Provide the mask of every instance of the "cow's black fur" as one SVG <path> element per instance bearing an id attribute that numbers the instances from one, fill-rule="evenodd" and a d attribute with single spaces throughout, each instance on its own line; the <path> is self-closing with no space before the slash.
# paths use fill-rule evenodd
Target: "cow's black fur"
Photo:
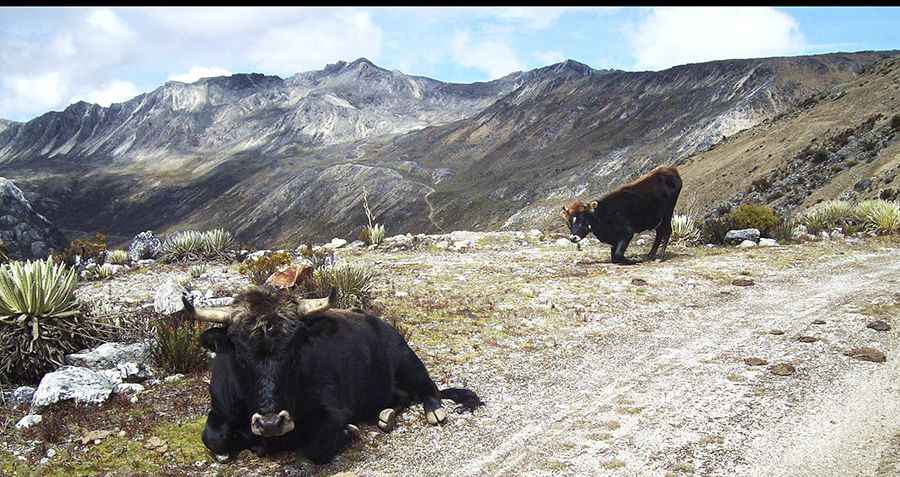
<path id="1" fill-rule="evenodd" d="M 249 448 L 260 454 L 282 450 L 298 450 L 314 463 L 327 463 L 352 442 L 346 426 L 351 423 L 374 420 L 382 409 L 403 408 L 415 402 L 422 402 L 426 413 L 441 407 L 441 398 L 451 399 L 470 411 L 483 403 L 473 391 L 457 388 L 438 390 L 423 364 L 396 329 L 378 317 L 355 310 L 329 310 L 298 319 L 289 303 L 270 292 L 256 289 L 237 296 L 236 305 L 244 310 L 229 326 L 211 328 L 200 336 L 203 346 L 215 352 L 209 389 L 212 403 L 203 437 L 204 444 L 215 454 L 235 456 L 240 450 Z M 276 413 L 287 410 L 296 424 L 295 429 L 279 437 L 261 437 L 250 432 L 251 416 L 255 413 Z"/>
<path id="2" fill-rule="evenodd" d="M 580 240 L 591 232 L 602 242 L 612 245 L 611 256 L 613 263 L 628 264 L 636 263 L 625 257 L 625 251 L 635 233 L 652 229 L 656 229 L 656 238 L 649 254 L 649 258 L 655 258 L 660 247 L 660 255 L 665 256 L 666 248 L 672 233 L 671 222 L 676 204 L 682 185 L 682 181 L 676 168 L 660 166 L 641 178 L 623 186 L 599 199 L 588 204 L 577 201 L 563 208 L 562 214 L 573 235 L 573 240 Z"/>

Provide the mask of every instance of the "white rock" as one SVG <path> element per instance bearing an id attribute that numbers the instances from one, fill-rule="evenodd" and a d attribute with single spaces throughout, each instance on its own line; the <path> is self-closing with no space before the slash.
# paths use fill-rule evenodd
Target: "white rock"
<path id="1" fill-rule="evenodd" d="M 536 229 L 532 229 L 528 231 L 526 235 L 529 240 L 536 241 L 541 241 L 544 239 L 544 235 L 540 230 Z"/>
<path id="2" fill-rule="evenodd" d="M 146 343 L 141 343 L 127 344 L 115 342 L 110 342 L 101 344 L 101 345 L 90 350 L 84 350 L 78 353 L 66 355 L 64 359 L 65 363 L 69 365 L 89 368 L 94 370 L 115 368 L 125 363 L 144 363 L 148 358 L 147 352 L 149 348 Z"/>
<path id="3" fill-rule="evenodd" d="M 15 389 L 13 393 L 12 399 L 15 404 L 22 404 L 31 403 L 36 388 L 28 386 L 22 386 Z"/>
<path id="4" fill-rule="evenodd" d="M 16 424 L 16 428 L 20 430 L 29 428 L 40 423 L 42 420 L 42 416 L 38 414 L 30 414 L 25 416 Z"/>
<path id="5" fill-rule="evenodd" d="M 329 244 L 325 245 L 325 247 L 333 249 L 337 249 L 342 247 L 348 244 L 348 241 L 344 239 L 337 238 L 333 238 Z"/>
<path id="6" fill-rule="evenodd" d="M 349 247 L 354 248 L 361 248 L 365 246 L 365 242 L 360 240 L 355 240 L 349 244 Z"/>
<path id="7" fill-rule="evenodd" d="M 184 377 L 184 375 L 179 373 L 180 374 L 176 374 L 168 376 L 164 378 L 164 381 L 168 383 L 172 382 L 176 382 L 182 380 Z"/>
<path id="8" fill-rule="evenodd" d="M 755 247 L 757 244 L 751 240 L 745 240 L 736 247 L 741 248 L 746 248 Z"/>
<path id="9" fill-rule="evenodd" d="M 822 231 L 819 233 L 819 237 L 824 240 L 829 240 L 830 238 L 830 234 L 826 231 Z"/>
<path id="10" fill-rule="evenodd" d="M 726 233 L 725 240 L 728 243 L 736 244 L 745 241 L 753 241 L 754 243 L 758 241 L 760 237 L 760 232 L 758 229 L 750 228 L 748 229 L 730 230 Z"/>
<path id="11" fill-rule="evenodd" d="M 120 383 L 115 386 L 113 392 L 117 394 L 124 394 L 129 395 L 138 394 L 144 391 L 146 389 L 143 385 L 135 383 Z"/>
<path id="12" fill-rule="evenodd" d="M 175 313 L 185 308 L 182 302 L 182 294 L 186 291 L 184 287 L 175 281 L 170 279 L 157 290 L 154 300 L 154 310 L 158 313 L 169 315 Z"/>
<path id="13" fill-rule="evenodd" d="M 563 238 L 560 238 L 555 241 L 556 246 L 569 246 L 569 247 L 573 246 L 573 242 L 567 239 Z"/>
<path id="14" fill-rule="evenodd" d="M 461 240 L 454 242 L 452 248 L 457 251 L 460 251 L 475 248 L 475 242 L 471 240 Z"/>
<path id="15" fill-rule="evenodd" d="M 777 241 L 775 239 L 765 238 L 761 238 L 759 242 L 759 246 L 764 247 L 774 247 L 778 245 Z"/>
<path id="16" fill-rule="evenodd" d="M 38 411 L 56 402 L 73 399 L 78 403 L 90 403 L 95 404 L 104 402 L 108 399 L 118 381 L 116 380 L 117 370 L 96 371 L 86 368 L 70 366 L 64 366 L 58 370 L 47 374 L 43 377 L 34 395 L 32 402 L 32 411 Z"/>

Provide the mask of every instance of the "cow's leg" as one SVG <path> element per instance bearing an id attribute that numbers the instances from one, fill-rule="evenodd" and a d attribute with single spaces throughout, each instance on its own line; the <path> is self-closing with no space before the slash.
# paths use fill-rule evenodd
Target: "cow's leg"
<path id="1" fill-rule="evenodd" d="M 430 377 L 424 365 L 411 349 L 407 348 L 406 353 L 397 370 L 397 381 L 400 388 L 416 398 L 421 400 L 428 422 L 433 425 L 443 423 L 447 417 L 447 413 L 442 405 L 438 388 Z"/>
<path id="2" fill-rule="evenodd" d="M 378 427 L 385 432 L 389 432 L 395 428 L 398 415 L 405 409 L 409 407 L 412 401 L 408 392 L 398 388 L 394 390 L 391 407 L 385 409 L 380 412 L 378 418 Z"/>
<path id="3" fill-rule="evenodd" d="M 626 237 L 618 241 L 615 246 L 613 246 L 611 253 L 612 257 L 611 259 L 613 263 L 624 265 L 633 265 L 635 262 L 625 257 L 625 252 L 633 236 L 632 234 L 628 234 Z"/>
<path id="4" fill-rule="evenodd" d="M 656 231 L 654 242 L 651 249 L 648 254 L 648 258 L 652 259 L 656 257 L 657 251 L 660 244 L 662 240 L 662 235 L 661 235 L 658 227 Z"/>
<path id="5" fill-rule="evenodd" d="M 310 461 L 318 465 L 327 464 L 339 453 L 352 444 L 352 435 L 346 424 L 347 419 L 342 417 L 345 413 L 338 413 L 333 410 L 323 409 L 315 421 L 306 423 L 310 430 L 309 439 L 302 452 Z"/>
<path id="6" fill-rule="evenodd" d="M 665 218 L 663 222 L 657 229 L 657 235 L 662 237 L 661 243 L 661 247 L 659 256 L 664 259 L 666 255 L 666 249 L 672 234 L 671 220 L 671 216 L 666 219 Z"/>

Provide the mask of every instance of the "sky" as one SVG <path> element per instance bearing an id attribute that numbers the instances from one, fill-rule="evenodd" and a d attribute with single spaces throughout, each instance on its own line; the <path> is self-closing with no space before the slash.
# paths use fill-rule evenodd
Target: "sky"
<path id="1" fill-rule="evenodd" d="M 452 82 L 488 81 L 512 73 L 571 59 L 599 68 L 614 68 L 632 71 L 661 70 L 675 65 L 723 59 L 814 54 L 841 51 L 900 49 L 900 7 L 841 7 L 749 8 L 717 7 L 590 8 L 572 7 L 344 8 L 216 7 L 206 8 L 0 7 L 0 118 L 24 121 L 81 100 L 107 106 L 153 90 L 170 80 L 192 82 L 203 77 L 253 72 L 288 77 L 298 72 L 321 69 L 328 64 L 364 57 L 385 68 Z"/>

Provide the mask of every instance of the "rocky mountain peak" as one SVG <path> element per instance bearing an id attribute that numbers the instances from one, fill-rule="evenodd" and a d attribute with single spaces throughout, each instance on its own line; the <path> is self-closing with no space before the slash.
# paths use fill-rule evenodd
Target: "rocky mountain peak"
<path id="1" fill-rule="evenodd" d="M 0 238 L 11 257 L 25 259 L 45 257 L 51 249 L 60 249 L 65 246 L 65 240 L 61 233 L 43 216 L 35 211 L 22 192 L 13 181 L 0 177 Z"/>

